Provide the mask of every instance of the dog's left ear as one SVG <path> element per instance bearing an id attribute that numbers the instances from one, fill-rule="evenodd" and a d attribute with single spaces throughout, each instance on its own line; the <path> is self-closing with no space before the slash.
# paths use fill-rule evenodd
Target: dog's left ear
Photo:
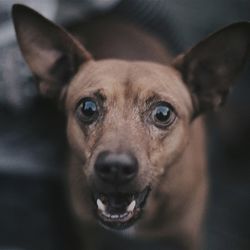
<path id="1" fill-rule="evenodd" d="M 70 34 L 63 29 L 41 15 L 32 9 L 23 5 L 17 4 L 13 6 L 12 13 L 14 24 L 19 46 L 26 61 L 32 72 L 38 81 L 38 87 L 41 94 L 48 97 L 59 97 L 63 88 L 71 79 L 75 75 L 81 64 L 91 59 L 91 56 L 80 43 L 73 38 Z"/>
<path id="2" fill-rule="evenodd" d="M 177 57 L 173 64 L 181 73 L 183 79 L 189 88 L 192 95 L 195 108 L 195 116 L 202 112 L 209 110 L 214 109 L 224 103 L 225 99 L 234 80 L 241 70 L 242 69 L 247 58 L 250 54 L 250 22 L 239 22 L 231 25 L 211 35 L 206 39 L 201 42 L 186 53 Z"/>

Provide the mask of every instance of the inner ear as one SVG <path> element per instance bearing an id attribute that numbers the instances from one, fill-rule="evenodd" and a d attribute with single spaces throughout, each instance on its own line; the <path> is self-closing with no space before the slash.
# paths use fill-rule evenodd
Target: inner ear
<path id="1" fill-rule="evenodd" d="M 181 73 L 183 80 L 189 88 L 193 99 L 196 111 L 196 115 L 202 112 L 213 109 L 223 104 L 230 89 L 235 79 L 241 71 L 250 53 L 250 22 L 239 22 L 231 25 L 211 35 L 206 39 L 201 42 L 186 53 L 177 57 L 173 64 Z"/>
<path id="2" fill-rule="evenodd" d="M 17 4 L 13 6 L 12 14 L 18 42 L 23 55 L 32 72 L 38 81 L 40 93 L 47 96 L 55 96 L 59 94 L 63 86 L 69 83 L 70 79 L 76 74 L 81 64 L 91 59 L 91 56 L 80 43 L 67 32 L 35 11 L 25 6 Z"/>

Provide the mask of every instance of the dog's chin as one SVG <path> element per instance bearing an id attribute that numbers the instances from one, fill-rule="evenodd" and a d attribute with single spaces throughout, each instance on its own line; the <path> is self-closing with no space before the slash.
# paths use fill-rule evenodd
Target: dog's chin
<path id="1" fill-rule="evenodd" d="M 113 193 L 93 192 L 94 210 L 94 214 L 98 221 L 104 228 L 114 230 L 123 230 L 128 228 L 134 224 L 141 216 L 149 194 L 150 190 L 150 186 L 147 186 L 144 190 L 140 192 L 128 193 L 123 193 L 115 192 Z"/>

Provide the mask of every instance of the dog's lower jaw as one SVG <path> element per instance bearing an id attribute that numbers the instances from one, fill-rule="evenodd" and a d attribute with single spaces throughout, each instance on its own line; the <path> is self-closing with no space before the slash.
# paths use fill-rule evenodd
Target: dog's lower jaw
<path id="1" fill-rule="evenodd" d="M 204 175 L 204 179 L 201 179 L 197 186 L 195 186 L 196 190 L 193 190 L 192 195 L 190 196 L 176 207 L 172 207 L 167 203 L 176 203 L 177 197 L 171 197 L 167 194 L 162 193 L 158 200 L 154 198 L 154 189 L 148 199 L 147 205 L 145 207 L 143 215 L 135 224 L 124 230 L 103 229 L 112 233 L 118 234 L 124 237 L 135 239 L 159 240 L 164 242 L 166 246 L 171 245 L 178 247 L 177 249 L 184 250 L 193 250 L 200 249 L 200 243 L 202 235 L 202 221 L 207 191 L 207 183 Z M 75 206 L 74 209 L 76 213 L 76 223 L 80 225 L 80 234 L 84 234 L 85 228 L 91 227 L 95 235 L 98 239 L 98 232 L 102 231 L 103 225 L 102 227 L 92 215 L 87 208 L 83 210 L 82 204 L 77 204 L 79 200 L 77 201 L 73 201 Z M 92 244 L 91 239 L 88 244 Z M 151 204 L 156 204 L 155 206 L 151 206 Z"/>

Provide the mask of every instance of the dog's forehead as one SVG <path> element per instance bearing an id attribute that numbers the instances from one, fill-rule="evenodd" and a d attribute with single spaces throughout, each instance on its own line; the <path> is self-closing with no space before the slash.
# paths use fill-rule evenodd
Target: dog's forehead
<path id="1" fill-rule="evenodd" d="M 149 62 L 114 60 L 109 60 L 91 61 L 82 67 L 72 81 L 68 90 L 67 102 L 71 102 L 75 100 L 79 100 L 82 97 L 100 91 L 104 93 L 105 97 L 115 97 L 124 98 L 127 100 L 134 98 L 147 99 L 153 95 L 157 95 L 169 101 L 178 106 L 181 106 L 188 111 L 192 108 L 192 104 L 190 95 L 186 87 L 182 81 L 179 73 L 172 67 Z"/>

